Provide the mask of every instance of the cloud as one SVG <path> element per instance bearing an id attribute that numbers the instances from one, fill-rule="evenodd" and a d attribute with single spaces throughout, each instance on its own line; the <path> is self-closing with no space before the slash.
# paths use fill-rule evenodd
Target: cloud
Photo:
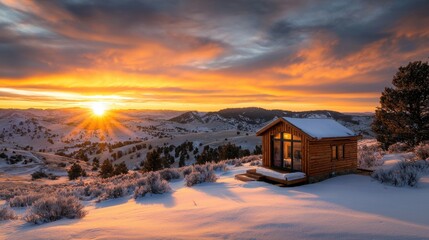
<path id="1" fill-rule="evenodd" d="M 5 88 L 40 91 L 52 91 L 88 95 L 93 94 L 122 95 L 147 103 L 148 97 L 142 97 L 142 93 L 151 96 L 151 100 L 163 102 L 168 106 L 176 107 L 180 104 L 205 108 L 250 104 L 265 106 L 288 107 L 294 100 L 298 107 L 315 108 L 342 108 L 350 103 L 362 110 L 374 109 L 378 102 L 376 93 L 388 86 L 396 68 L 411 61 L 427 59 L 429 50 L 429 19 L 427 12 L 429 5 L 428 1 L 264 1 L 260 0 L 216 1 L 127 1 L 75 1 L 70 0 L 48 1 L 16 1 L 2 0 L 0 6 L 0 84 Z M 328 101 L 319 101 L 316 96 L 323 96 Z M 356 97 L 359 93 L 366 97 Z M 304 97 L 310 94 L 314 97 Z"/>

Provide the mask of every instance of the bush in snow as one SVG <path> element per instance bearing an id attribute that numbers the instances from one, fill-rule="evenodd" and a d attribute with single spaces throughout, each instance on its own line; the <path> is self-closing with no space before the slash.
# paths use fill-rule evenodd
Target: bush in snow
<path id="1" fill-rule="evenodd" d="M 372 175 L 372 177 L 381 182 L 396 186 L 416 186 L 421 176 L 429 171 L 429 161 L 421 160 L 417 161 L 405 161 L 399 162 L 389 169 L 379 169 L 375 171 Z"/>
<path id="2" fill-rule="evenodd" d="M 169 181 L 173 179 L 180 179 L 182 176 L 179 170 L 175 168 L 168 168 L 158 171 L 159 173 L 161 178 L 167 181 Z"/>
<path id="3" fill-rule="evenodd" d="M 236 162 L 234 166 L 236 167 L 243 166 L 242 162 L 240 160 L 236 161 Z"/>
<path id="4" fill-rule="evenodd" d="M 67 189 L 60 190 L 59 193 L 63 194 L 64 195 L 73 195 L 77 197 L 82 200 L 91 200 L 95 198 L 99 197 L 103 194 L 104 190 L 104 188 L 98 183 L 92 183 L 84 186 L 76 187 L 73 191 L 72 189 L 71 194 L 67 192 Z"/>
<path id="5" fill-rule="evenodd" d="M 358 166 L 361 168 L 369 168 L 377 166 L 381 166 L 384 162 L 382 159 L 381 149 L 378 146 L 374 145 L 364 145 L 358 147 Z"/>
<path id="6" fill-rule="evenodd" d="M 127 192 L 122 185 L 117 185 L 111 184 L 109 185 L 104 187 L 103 192 L 98 200 L 100 201 L 103 200 L 118 198 L 125 196 L 125 195 Z"/>
<path id="7" fill-rule="evenodd" d="M 393 144 L 388 147 L 388 152 L 391 153 L 400 153 L 408 151 L 409 147 L 406 143 L 398 142 Z"/>
<path id="8" fill-rule="evenodd" d="M 185 182 L 186 186 L 190 187 L 196 184 L 202 183 L 205 182 L 216 182 L 217 178 L 213 169 L 213 166 L 210 164 L 206 164 L 204 165 L 199 165 L 193 166 L 192 172 L 188 175 L 185 178 Z"/>
<path id="9" fill-rule="evenodd" d="M 184 177 L 185 177 L 191 173 L 193 168 L 192 166 L 186 166 L 184 167 L 183 167 L 179 169 L 183 176 Z"/>
<path id="10" fill-rule="evenodd" d="M 137 183 L 139 185 L 136 189 L 134 193 L 134 197 L 136 198 L 145 196 L 147 193 L 160 194 L 164 193 L 169 192 L 172 190 L 168 182 L 167 181 L 162 179 L 159 173 L 160 172 L 148 172 L 143 178 L 138 180 Z"/>
<path id="11" fill-rule="evenodd" d="M 240 159 L 241 161 L 241 163 L 250 163 L 248 162 L 256 161 L 261 159 L 260 156 L 256 155 L 250 155 L 252 156 L 247 156 Z"/>
<path id="12" fill-rule="evenodd" d="M 59 177 L 51 173 L 46 173 L 42 170 L 38 170 L 40 171 L 36 171 L 31 174 L 32 178 L 32 180 L 40 179 L 42 178 L 46 178 L 51 180 L 55 180 Z"/>
<path id="13" fill-rule="evenodd" d="M 429 159 L 429 143 L 423 144 L 424 143 L 420 143 L 419 145 L 414 148 L 414 152 L 416 156 L 419 160 L 422 159 L 422 160 Z"/>
<path id="14" fill-rule="evenodd" d="M 218 163 L 214 162 L 210 163 L 210 164 L 212 167 L 214 171 L 225 171 L 227 170 L 227 166 L 225 162 L 223 161 L 219 162 L 216 162 Z"/>
<path id="15" fill-rule="evenodd" d="M 38 193 L 30 193 L 23 195 L 19 195 L 14 197 L 9 200 L 9 205 L 12 207 L 25 207 L 30 206 L 36 201 L 44 196 L 44 194 Z"/>
<path id="16" fill-rule="evenodd" d="M 17 219 L 17 216 L 13 210 L 8 206 L 2 206 L 4 207 L 0 207 L 0 221 L 5 220 L 12 220 Z"/>
<path id="17" fill-rule="evenodd" d="M 43 178 L 47 178 L 48 176 L 44 171 L 40 170 L 41 171 L 36 171 L 31 174 L 32 178 L 32 180 L 40 179 Z"/>
<path id="18" fill-rule="evenodd" d="M 76 197 L 70 196 L 63 196 L 58 195 L 54 196 L 47 196 L 40 199 L 35 202 L 32 206 L 26 213 L 24 217 L 25 221 L 37 224 L 55 221 L 64 218 L 68 218 L 72 219 L 85 217 L 86 213 L 83 209 L 84 207 Z"/>
<path id="19" fill-rule="evenodd" d="M 251 162 L 250 161 L 250 166 L 261 166 L 262 165 L 262 161 L 260 160 L 255 160 Z"/>

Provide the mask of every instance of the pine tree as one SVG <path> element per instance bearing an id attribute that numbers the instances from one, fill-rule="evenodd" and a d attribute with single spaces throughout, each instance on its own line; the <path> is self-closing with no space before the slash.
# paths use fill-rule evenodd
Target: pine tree
<path id="1" fill-rule="evenodd" d="M 373 131 L 377 134 L 377 140 L 383 144 L 382 148 L 386 148 L 390 145 L 397 142 L 404 142 L 412 146 L 414 146 L 421 142 L 429 139 L 429 66 L 427 62 L 416 61 L 411 63 L 404 67 L 400 67 L 398 71 L 393 78 L 393 88 L 385 88 L 380 99 L 381 107 L 378 107 L 375 113 L 375 118 L 372 127 Z"/>
<path id="2" fill-rule="evenodd" d="M 160 155 L 159 150 L 158 152 L 156 148 L 155 150 L 151 151 L 146 154 L 146 158 L 144 162 L 142 167 L 144 171 L 156 171 L 162 169 L 162 164 Z"/>
<path id="3" fill-rule="evenodd" d="M 128 169 L 125 163 L 126 162 L 121 162 L 120 164 L 116 165 L 115 164 L 114 175 L 128 174 L 126 173 L 128 173 Z"/>
<path id="4" fill-rule="evenodd" d="M 256 145 L 254 150 L 253 153 L 254 155 L 258 155 L 262 154 L 262 145 Z"/>
<path id="5" fill-rule="evenodd" d="M 99 167 L 99 162 L 98 158 L 94 157 L 92 164 L 92 171 L 97 171 Z"/>
<path id="6" fill-rule="evenodd" d="M 86 176 L 86 173 L 79 164 L 76 163 L 75 162 L 67 172 L 68 174 L 69 180 L 73 180 L 76 179 L 81 176 Z"/>
<path id="7" fill-rule="evenodd" d="M 110 161 L 106 159 L 107 160 L 104 160 L 102 164 L 100 169 L 99 176 L 103 178 L 107 178 L 113 176 L 114 169 Z"/>
<path id="8" fill-rule="evenodd" d="M 181 155 L 179 161 L 179 167 L 182 167 L 186 165 L 185 162 L 185 156 L 183 155 Z"/>

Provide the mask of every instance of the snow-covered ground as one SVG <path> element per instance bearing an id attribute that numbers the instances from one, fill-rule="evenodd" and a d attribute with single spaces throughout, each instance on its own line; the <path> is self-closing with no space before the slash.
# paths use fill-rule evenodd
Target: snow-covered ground
<path id="1" fill-rule="evenodd" d="M 42 225 L 32 225 L 21 220 L 0 222 L 0 239 L 390 239 L 429 239 L 429 215 L 427 211 L 429 196 L 429 176 L 424 177 L 417 188 L 401 188 L 383 185 L 367 176 L 355 175 L 339 176 L 319 183 L 289 188 L 283 188 L 262 182 L 242 182 L 234 179 L 234 175 L 245 171 L 247 167 L 238 167 L 222 174 L 217 183 L 206 183 L 187 188 L 182 181 L 171 182 L 175 192 L 168 194 L 147 196 L 141 199 L 124 198 L 97 203 L 87 202 L 88 215 L 80 220 L 63 220 Z"/>

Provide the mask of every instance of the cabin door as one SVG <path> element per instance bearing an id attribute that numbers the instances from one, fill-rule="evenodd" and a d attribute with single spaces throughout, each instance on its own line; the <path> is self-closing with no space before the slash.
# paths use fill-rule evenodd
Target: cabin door
<path id="1" fill-rule="evenodd" d="M 302 171 L 302 145 L 300 136 L 293 135 L 293 136 L 289 133 L 281 133 L 275 135 L 271 137 L 271 167 L 276 168 L 282 169 L 288 171 Z"/>

